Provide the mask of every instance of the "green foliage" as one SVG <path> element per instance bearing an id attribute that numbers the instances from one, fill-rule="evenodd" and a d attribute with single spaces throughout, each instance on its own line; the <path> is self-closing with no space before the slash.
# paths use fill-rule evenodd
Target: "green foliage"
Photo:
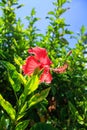
<path id="1" fill-rule="evenodd" d="M 38 93 L 33 96 L 32 97 L 29 101 L 28 104 L 29 108 L 39 102 L 45 99 L 47 96 L 49 92 L 50 88 L 48 88 L 42 91 L 41 92 L 40 94 Z"/>
<path id="2" fill-rule="evenodd" d="M 50 130 L 48 129 L 52 130 L 56 130 L 52 125 L 43 123 L 38 123 L 34 125 L 30 130 L 39 130 L 37 129 L 42 130 Z"/>
<path id="3" fill-rule="evenodd" d="M 28 126 L 29 122 L 28 120 L 24 120 L 26 121 L 21 122 L 18 124 L 17 125 L 15 129 L 16 130 L 26 130 L 24 129 Z"/>
<path id="4" fill-rule="evenodd" d="M 0 113 L 0 129 L 3 130 L 6 128 L 7 130 L 9 126 L 10 119 L 8 119 L 4 111 L 1 110 Z"/>
<path id="5" fill-rule="evenodd" d="M 48 94 L 50 89 L 48 88 L 44 90 L 39 93 L 36 93 L 35 95 L 34 91 L 38 88 L 39 84 L 39 79 L 37 75 L 33 75 L 33 76 L 27 79 L 23 77 L 22 76 L 22 75 L 18 73 L 15 66 L 10 63 L 6 61 L 1 61 L 2 65 L 4 65 L 7 69 L 9 74 L 10 71 L 11 73 L 10 78 L 8 74 L 8 76 L 9 80 L 14 91 L 14 97 L 15 97 L 17 101 L 17 104 L 14 109 L 11 104 L 3 98 L 1 94 L 0 95 L 0 104 L 3 108 L 6 111 L 13 122 L 14 126 L 13 124 L 14 127 L 16 122 L 16 128 L 14 128 L 18 130 L 20 129 L 24 129 L 28 126 L 29 122 L 29 120 L 19 121 L 20 119 L 24 117 L 27 112 L 31 107 L 31 106 L 35 106 L 38 103 L 42 101 L 46 98 Z M 17 94 L 17 92 L 21 89 L 18 89 L 18 86 L 19 84 L 21 88 L 22 86 L 21 87 L 22 82 L 24 82 L 24 86 L 23 91 L 21 95 Z M 17 82 L 18 80 L 19 78 L 19 83 Z M 21 79 L 20 77 L 22 77 L 22 81 Z M 33 92 L 33 96 L 32 94 Z"/>
<path id="6" fill-rule="evenodd" d="M 14 91 L 16 91 L 16 92 L 20 90 L 21 86 L 21 80 L 19 74 L 16 69 L 14 65 L 10 64 L 10 63 L 5 61 L 1 61 L 1 64 L 7 69 L 8 73 L 8 78 L 11 85 Z"/>
<path id="7" fill-rule="evenodd" d="M 36 17 L 36 12 L 34 8 L 31 11 L 30 15 L 25 17 L 29 25 L 25 29 L 25 26 L 21 20 L 16 18 L 16 11 L 24 5 L 19 5 L 17 0 L 1 0 L 0 7 L 2 11 L 2 15 L 0 17 L 0 107 L 0 130 L 23 130 L 27 129 L 34 130 L 40 129 L 65 130 L 87 130 L 87 54 L 87 42 L 86 27 L 82 26 L 77 36 L 72 36 L 75 34 L 70 30 L 68 28 L 70 25 L 66 23 L 65 18 L 62 17 L 64 13 L 70 9 L 64 5 L 70 1 L 68 0 L 56 0 L 56 2 L 53 2 L 54 7 L 54 11 L 49 11 L 45 20 L 49 20 L 49 24 L 45 34 L 39 34 L 36 26 L 36 22 L 40 19 Z M 49 56 L 53 62 L 51 70 L 56 67 L 63 66 L 66 62 L 68 65 L 67 71 L 61 74 L 57 74 L 52 72 L 53 79 L 51 85 L 43 84 L 39 84 L 39 74 L 35 74 L 30 77 L 22 75 L 22 69 L 21 69 L 25 59 L 28 55 L 28 48 L 38 46 L 46 48 Z M 76 39 L 76 43 L 74 48 L 71 48 L 67 39 L 67 37 L 74 38 Z M 53 96 L 55 101 L 51 101 Z"/>
<path id="8" fill-rule="evenodd" d="M 11 104 L 2 97 L 2 95 L 0 95 L 0 105 L 4 108 L 2 109 L 7 110 L 5 111 L 7 112 L 13 121 L 15 118 L 16 113 L 14 109 Z"/>

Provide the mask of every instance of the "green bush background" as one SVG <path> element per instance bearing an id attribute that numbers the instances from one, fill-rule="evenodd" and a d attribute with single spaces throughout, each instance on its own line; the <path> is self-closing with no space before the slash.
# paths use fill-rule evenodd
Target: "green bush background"
<path id="1" fill-rule="evenodd" d="M 51 88 L 50 92 L 47 98 L 48 102 L 48 104 L 43 102 L 39 103 L 33 108 L 27 112 L 27 116 L 23 117 L 26 119 L 30 120 L 29 126 L 25 129 L 28 129 L 32 127 L 35 123 L 42 122 L 48 123 L 53 125 L 56 129 L 61 130 L 86 130 L 87 128 L 87 69 L 86 65 L 87 61 L 86 52 L 87 45 L 86 47 L 87 36 L 85 34 L 86 30 L 84 26 L 82 26 L 78 35 L 74 37 L 74 33 L 70 30 L 68 29 L 68 25 L 65 20 L 66 19 L 62 17 L 62 14 L 69 10 L 66 6 L 66 9 L 64 6 L 67 2 L 67 0 L 58 0 L 52 3 L 55 5 L 54 11 L 49 11 L 46 20 L 50 19 L 49 20 L 49 24 L 47 27 L 46 32 L 45 34 L 41 34 L 36 26 L 36 22 L 40 19 L 36 17 L 36 12 L 34 8 L 31 11 L 30 16 L 26 16 L 26 20 L 28 24 L 27 28 L 24 28 L 24 24 L 22 23 L 21 19 L 17 19 L 15 11 L 15 9 L 20 9 L 23 5 L 19 5 L 17 0 L 1 0 L 0 5 L 1 11 L 2 9 L 2 14 L 0 17 L 0 92 L 4 98 L 5 99 L 11 103 L 14 108 L 16 104 L 16 100 L 12 85 L 9 80 L 9 78 L 8 71 L 10 67 L 9 66 L 7 71 L 6 66 L 2 64 L 2 61 L 6 61 L 12 64 L 16 67 L 17 72 L 22 73 L 20 68 L 19 66 L 24 63 L 24 61 L 28 55 L 28 50 L 30 47 L 39 46 L 47 49 L 48 53 L 49 56 L 53 63 L 52 67 L 54 68 L 55 67 L 64 65 L 64 63 L 68 63 L 68 68 L 66 72 L 62 74 L 58 74 L 52 73 L 53 78 L 52 83 L 48 85 L 42 83 L 37 91 L 39 92 L 50 86 Z M 9 117 L 5 110 L 1 107 L 0 108 L 0 130 L 9 129 L 10 123 Z M 55 97 L 56 105 L 56 110 L 55 110 L 51 112 L 48 111 L 49 103 L 50 102 L 52 97 Z M 76 40 L 76 44 L 74 48 L 69 47 L 69 42 L 66 38 L 68 34 L 72 39 L 75 38 Z M 17 76 L 15 73 L 14 81 L 19 85 L 19 80 L 16 80 Z M 22 90 L 18 90 L 16 95 L 20 94 Z M 68 51 L 72 51 L 71 55 L 68 56 Z"/>

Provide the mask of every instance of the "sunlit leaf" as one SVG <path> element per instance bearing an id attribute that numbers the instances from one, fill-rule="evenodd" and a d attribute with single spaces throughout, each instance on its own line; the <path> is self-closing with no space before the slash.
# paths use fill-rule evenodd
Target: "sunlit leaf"
<path id="1" fill-rule="evenodd" d="M 39 93 L 36 94 L 32 96 L 30 100 L 29 99 L 28 104 L 29 108 L 40 102 L 45 99 L 48 95 L 50 90 L 50 88 L 46 88 L 48 89 L 43 90 Z"/>
<path id="2" fill-rule="evenodd" d="M 14 58 L 15 63 L 20 66 L 22 66 L 23 62 L 22 58 L 17 55 L 15 55 Z"/>
<path id="3" fill-rule="evenodd" d="M 10 103 L 3 98 L 1 94 L 0 95 L 0 104 L 3 108 L 8 114 L 11 118 L 13 121 L 15 119 L 16 113 L 15 109 L 14 109 Z"/>
<path id="4" fill-rule="evenodd" d="M 68 0 L 58 0 L 58 3 L 59 7 L 60 7 Z"/>
<path id="5" fill-rule="evenodd" d="M 80 30 L 82 35 L 85 33 L 86 29 L 87 28 L 83 25 Z"/>
<path id="6" fill-rule="evenodd" d="M 36 75 L 35 75 L 31 77 L 31 80 L 30 78 L 25 87 L 24 93 L 29 95 L 30 94 L 35 91 L 38 87 L 39 83 L 39 77 Z"/>
<path id="7" fill-rule="evenodd" d="M 50 11 L 49 13 L 48 11 L 48 14 L 53 15 L 55 14 L 54 11 Z"/>
<path id="8" fill-rule="evenodd" d="M 26 113 L 27 107 L 27 100 L 21 108 L 18 114 L 17 121 L 23 117 Z"/>
<path id="9" fill-rule="evenodd" d="M 31 16 L 34 16 L 36 13 L 35 8 L 33 8 L 31 12 Z"/>

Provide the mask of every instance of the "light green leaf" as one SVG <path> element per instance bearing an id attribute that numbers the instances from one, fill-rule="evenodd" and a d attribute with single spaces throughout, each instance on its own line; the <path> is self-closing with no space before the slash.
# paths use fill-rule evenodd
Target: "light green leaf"
<path id="1" fill-rule="evenodd" d="M 4 8 L 5 4 L 1 2 L 0 2 L 0 6 L 3 6 Z"/>
<path id="2" fill-rule="evenodd" d="M 58 6 L 61 7 L 65 2 L 66 4 L 66 0 L 58 0 Z"/>
<path id="3" fill-rule="evenodd" d="M 31 16 L 33 16 L 37 13 L 36 12 L 34 7 L 31 11 Z"/>
<path id="4" fill-rule="evenodd" d="M 28 102 L 28 106 L 29 108 L 44 100 L 48 95 L 50 90 L 50 88 L 48 88 L 44 90 L 39 93 L 36 94 L 32 96 L 30 100 Z"/>
<path id="5" fill-rule="evenodd" d="M 51 11 L 49 12 L 47 12 L 49 13 L 47 14 L 54 15 L 56 14 L 52 11 Z"/>
<path id="6" fill-rule="evenodd" d="M 65 12 L 66 12 L 67 9 L 65 8 L 59 8 L 56 12 L 57 15 L 59 16 L 63 14 Z"/>
<path id="7" fill-rule="evenodd" d="M 22 84 L 26 85 L 27 80 L 24 78 L 22 74 L 18 73 L 18 77 L 20 78 Z"/>
<path id="8" fill-rule="evenodd" d="M 16 111 L 15 110 L 10 103 L 3 98 L 1 94 L 0 95 L 0 104 L 3 108 L 8 114 L 11 118 L 13 121 L 15 119 Z"/>
<path id="9" fill-rule="evenodd" d="M 83 25 L 80 30 L 82 35 L 84 35 L 85 31 L 86 31 L 86 27 Z"/>
<path id="10" fill-rule="evenodd" d="M 39 79 L 37 75 L 35 75 L 30 78 L 28 80 L 24 88 L 24 91 L 21 95 L 19 99 L 19 106 L 23 105 L 25 103 L 26 97 L 36 90 L 38 87 L 39 83 Z"/>
<path id="11" fill-rule="evenodd" d="M 17 55 L 15 55 L 14 58 L 15 63 L 20 66 L 22 66 L 23 62 L 24 62 L 21 57 L 20 57 Z"/>
<path id="12" fill-rule="evenodd" d="M 39 83 L 39 77 L 36 75 L 35 75 L 31 77 L 31 80 L 30 78 L 25 87 L 24 93 L 28 95 L 35 91 L 38 87 Z"/>
<path id="13" fill-rule="evenodd" d="M 27 102 L 26 101 L 24 105 L 23 106 L 23 108 L 22 106 L 18 114 L 17 121 L 23 117 L 26 113 L 27 106 Z"/>

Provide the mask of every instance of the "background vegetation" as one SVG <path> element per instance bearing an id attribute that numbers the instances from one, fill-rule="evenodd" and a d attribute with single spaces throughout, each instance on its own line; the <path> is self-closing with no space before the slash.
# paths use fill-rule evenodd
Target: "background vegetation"
<path id="1" fill-rule="evenodd" d="M 0 130 L 30 130 L 28 129 L 35 130 L 39 129 L 44 130 L 44 129 L 49 130 L 56 130 L 54 129 L 61 130 L 87 130 L 87 65 L 86 67 L 87 59 L 86 53 L 87 45 L 87 35 L 85 34 L 86 30 L 84 26 L 82 26 L 78 35 L 74 37 L 74 33 L 68 29 L 69 24 L 65 23 L 65 19 L 61 15 L 70 9 L 65 6 L 68 1 L 66 0 L 58 0 L 52 3 L 55 5 L 54 11 L 49 11 L 46 20 L 49 20 L 49 24 L 46 30 L 46 34 L 41 34 L 36 26 L 36 22 L 40 19 L 36 17 L 36 10 L 32 8 L 30 16 L 26 16 L 26 21 L 28 21 L 28 25 L 27 28 L 24 28 L 24 24 L 22 23 L 21 19 L 17 19 L 15 11 L 23 6 L 18 4 L 18 0 L 1 0 L 0 7 L 2 11 L 2 15 L 0 17 Z M 35 46 L 46 48 L 49 56 L 53 63 L 52 67 L 54 68 L 58 66 L 62 66 L 66 63 L 68 64 L 68 68 L 66 72 L 59 74 L 52 72 L 53 79 L 51 84 L 47 84 L 43 83 L 38 86 L 38 75 L 34 76 L 30 79 L 22 74 L 21 66 L 24 64 L 24 60 L 28 57 L 28 49 Z M 71 48 L 67 39 L 67 35 L 77 40 L 75 48 Z M 29 89 L 29 93 L 27 93 L 28 87 Z M 36 93 L 40 93 L 39 97 Z M 24 94 L 27 95 L 23 97 L 23 94 Z M 50 86 L 50 92 L 48 91 Z M 24 92 L 26 91 L 26 94 Z"/>

